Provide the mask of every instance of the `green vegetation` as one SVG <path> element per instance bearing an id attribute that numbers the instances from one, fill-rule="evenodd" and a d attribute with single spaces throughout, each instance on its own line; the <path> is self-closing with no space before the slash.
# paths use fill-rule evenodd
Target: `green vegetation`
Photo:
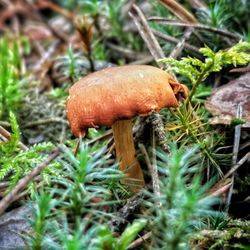
<path id="1" fill-rule="evenodd" d="M 190 149 L 186 152 L 182 149 L 177 150 L 175 145 L 172 145 L 170 153 L 170 157 L 163 153 L 158 153 L 159 159 L 158 166 L 164 175 L 161 181 L 161 194 L 158 198 L 149 193 L 153 202 L 149 203 L 150 211 L 152 211 L 152 215 L 150 217 L 150 224 L 153 229 L 154 243 L 154 249 L 165 249 L 174 250 L 187 249 L 189 240 L 193 233 L 197 230 L 195 227 L 200 224 L 201 218 L 206 218 L 210 216 L 215 212 L 210 209 L 216 200 L 205 196 L 208 186 L 202 186 L 200 175 L 198 174 L 200 166 L 199 159 L 195 155 L 197 148 Z"/>
<path id="2" fill-rule="evenodd" d="M 215 53 L 210 48 L 206 47 L 199 50 L 205 58 L 204 62 L 196 58 L 192 58 L 190 57 L 186 58 L 182 58 L 180 61 L 171 59 L 171 58 L 162 60 L 163 62 L 167 62 L 171 66 L 169 70 L 185 76 L 189 79 L 192 84 L 192 88 L 191 89 L 188 97 L 186 101 L 187 102 L 191 101 L 193 96 L 195 93 L 197 88 L 200 84 L 202 82 L 207 78 L 209 74 L 213 72 L 217 72 L 221 71 L 224 66 L 231 65 L 235 67 L 238 65 L 242 66 L 248 64 L 250 61 L 250 55 L 248 52 L 250 48 L 250 43 L 244 42 L 240 42 L 229 49 L 225 51 L 221 50 Z"/>
<path id="3" fill-rule="evenodd" d="M 19 79 L 20 57 L 19 50 L 17 42 L 10 43 L 10 38 L 6 37 L 2 37 L 0 40 L 0 119 L 3 119 L 7 117 L 10 110 L 15 112 L 20 104 L 21 96 L 20 86 Z"/>
<path id="4" fill-rule="evenodd" d="M 103 156 L 107 149 L 106 147 L 97 149 L 95 147 L 91 149 L 81 143 L 80 150 L 77 159 L 67 148 L 63 147 L 64 157 L 60 162 L 63 168 L 58 176 L 52 178 L 53 187 L 49 187 L 43 191 L 35 194 L 34 201 L 38 208 L 33 207 L 34 215 L 34 219 L 31 223 L 34 230 L 34 235 L 28 239 L 31 249 L 43 249 L 48 247 L 51 249 L 81 249 L 87 245 L 91 249 L 111 249 L 115 250 L 126 249 L 127 247 L 146 224 L 146 220 L 142 219 L 135 221 L 130 225 L 127 228 L 119 238 L 114 237 L 108 226 L 108 220 L 113 217 L 109 214 L 121 201 L 116 199 L 120 184 L 118 183 L 122 175 L 117 169 L 117 165 L 108 166 L 107 162 L 110 156 Z M 56 211 L 53 210 L 56 206 Z"/>
<path id="5" fill-rule="evenodd" d="M 9 192 L 23 176 L 27 175 L 32 169 L 44 159 L 47 157 L 45 153 L 50 151 L 54 147 L 52 143 L 42 143 L 35 145 L 31 147 L 26 150 L 20 148 L 20 132 L 18 124 L 15 116 L 11 111 L 10 116 L 10 122 L 12 131 L 11 138 L 10 142 L 0 142 L 0 163 L 1 167 L 0 172 L 0 180 L 10 181 L 6 192 Z M 50 175 L 58 175 L 58 163 L 53 163 L 40 175 L 45 183 L 49 184 L 50 179 Z M 30 190 L 33 194 L 36 188 L 34 185 L 30 185 Z"/>
<path id="6" fill-rule="evenodd" d="M 143 34 L 151 41 L 147 44 L 138 34 L 135 23 L 128 13 L 131 7 L 127 1 L 110 0 L 78 1 L 58 1 L 32 1 L 23 1 L 24 9 L 35 10 L 30 16 L 14 1 L 10 8 L 14 10 L 11 14 L 5 5 L 0 7 L 0 16 L 7 19 L 0 22 L 1 32 L 5 33 L 0 39 L 0 201 L 16 187 L 17 183 L 48 158 L 56 147 L 59 151 L 59 156 L 45 166 L 44 170 L 35 177 L 15 195 L 8 205 L 8 212 L 17 207 L 29 205 L 32 216 L 28 221 L 30 227 L 27 232 L 18 232 L 25 241 L 24 249 L 41 250 L 45 249 L 92 250 L 159 249 L 179 250 L 194 249 L 249 249 L 249 200 L 250 177 L 246 161 L 238 165 L 232 165 L 235 126 L 247 125 L 247 117 L 236 117 L 226 125 L 212 125 L 210 119 L 212 115 L 206 109 L 205 104 L 214 89 L 243 74 L 228 72 L 233 68 L 250 66 L 250 26 L 249 19 L 250 1 L 213 0 L 209 1 L 177 1 L 187 12 L 198 20 L 200 27 L 193 27 L 192 34 L 188 37 L 178 8 L 171 11 L 157 0 L 135 2 L 146 16 L 145 21 L 136 16 L 143 25 L 148 22 L 149 27 L 160 32 L 161 36 L 155 35 L 165 55 L 161 60 L 154 61 L 155 57 L 149 57 L 149 45 L 156 48 L 146 27 Z M 65 105 L 70 86 L 87 74 L 105 67 L 134 63 L 156 65 L 160 62 L 167 66 L 166 71 L 177 76 L 179 81 L 189 87 L 188 98 L 179 101 L 179 108 L 160 110 L 163 138 L 157 135 L 158 123 L 152 124 L 143 118 L 135 121 L 134 132 L 138 158 L 143 169 L 147 186 L 138 194 L 134 195 L 122 181 L 125 176 L 118 170 L 112 134 L 104 127 L 90 129 L 87 137 L 80 140 L 73 137 L 66 118 Z M 237 162 L 244 158 L 249 149 L 249 131 L 244 130 L 237 153 Z M 235 166 L 239 167 L 237 174 L 224 177 L 227 172 Z M 146 132 L 142 139 L 138 135 L 144 124 Z M 145 145 L 146 153 L 140 152 L 139 142 Z M 175 58 L 168 57 L 177 46 Z M 167 23 L 157 21 L 155 17 L 165 18 Z M 169 150 L 163 151 L 161 142 L 165 143 Z M 154 176 L 151 168 L 156 168 L 158 175 Z M 229 205 L 229 213 L 223 210 Z M 235 186 L 230 191 L 230 182 Z M 36 26 L 35 32 L 29 27 Z M 11 135 L 5 135 L 6 129 Z"/>

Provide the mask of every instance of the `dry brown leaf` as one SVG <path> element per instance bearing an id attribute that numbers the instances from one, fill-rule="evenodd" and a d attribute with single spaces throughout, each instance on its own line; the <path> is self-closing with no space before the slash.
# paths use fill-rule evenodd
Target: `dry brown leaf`
<path id="1" fill-rule="evenodd" d="M 242 117 L 246 123 L 242 127 L 250 127 L 250 73 L 248 73 L 236 79 L 231 81 L 227 84 L 215 89 L 205 105 L 208 111 L 212 113 L 214 117 L 210 120 L 212 124 L 230 124 L 233 119 L 236 118 L 236 114 L 238 105 L 241 104 L 243 109 L 243 113 Z"/>

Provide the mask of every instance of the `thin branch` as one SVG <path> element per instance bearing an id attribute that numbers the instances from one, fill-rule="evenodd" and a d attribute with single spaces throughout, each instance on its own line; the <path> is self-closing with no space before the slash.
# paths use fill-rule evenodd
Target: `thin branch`
<path id="1" fill-rule="evenodd" d="M 8 142 L 8 139 L 2 135 L 0 133 L 0 141 L 3 142 Z"/>
<path id="2" fill-rule="evenodd" d="M 241 166 L 247 161 L 249 161 L 250 157 L 250 152 L 249 152 L 239 161 L 237 161 L 239 162 L 235 164 L 225 175 L 223 179 L 223 180 L 229 177 L 238 170 L 240 166 Z"/>
<path id="3" fill-rule="evenodd" d="M 158 37 L 164 40 L 173 44 L 177 44 L 181 41 L 173 37 L 166 34 L 164 34 L 154 29 L 152 29 L 153 34 Z M 184 48 L 192 51 L 199 55 L 200 55 L 199 49 L 197 47 L 193 46 L 188 43 L 185 43 L 184 46 Z"/>
<path id="4" fill-rule="evenodd" d="M 151 163 L 150 160 L 149 156 L 145 147 L 143 144 L 139 144 L 139 146 L 140 150 L 143 155 L 149 170 L 152 180 L 153 191 L 158 198 L 160 195 L 160 186 L 158 172 L 157 167 L 156 165 Z"/>
<path id="5" fill-rule="evenodd" d="M 129 13 L 130 16 L 133 20 L 138 29 L 139 32 L 141 36 L 147 45 L 148 48 L 153 57 L 160 67 L 167 66 L 161 63 L 157 61 L 165 57 L 164 53 L 154 35 L 150 29 L 150 28 L 144 15 L 140 9 L 137 5 L 133 4 L 132 7 L 132 8 Z"/>
<path id="6" fill-rule="evenodd" d="M 20 180 L 19 181 L 16 185 L 0 202 L 0 215 L 6 210 L 15 199 L 17 195 L 18 194 L 27 186 L 29 182 L 33 180 L 38 174 L 40 174 L 43 169 L 52 161 L 56 158 L 58 157 L 60 152 L 58 148 L 57 148 L 49 155 L 47 159 L 37 166 L 27 175 Z"/>
<path id="7" fill-rule="evenodd" d="M 153 56 L 150 55 L 141 59 L 139 59 L 135 61 L 128 63 L 128 64 L 132 65 L 136 65 L 147 64 L 152 63 L 154 60 Z"/>
<path id="8" fill-rule="evenodd" d="M 145 234 L 137 239 L 131 243 L 128 247 L 129 250 L 134 249 L 138 247 L 144 242 L 152 236 L 152 232 L 149 232 Z"/>
<path id="9" fill-rule="evenodd" d="M 233 150 L 232 164 L 235 168 L 236 165 L 239 151 L 240 142 L 241 130 L 242 125 L 240 124 L 235 127 L 234 143 Z M 230 187 L 227 197 L 225 207 L 225 211 L 228 212 L 230 205 L 232 197 L 233 187 L 234 189 L 235 174 L 235 170 L 232 174 L 231 181 L 232 185 Z M 236 118 L 240 119 L 242 118 L 243 110 L 243 109 L 241 104 L 238 104 Z"/>
<path id="10" fill-rule="evenodd" d="M 230 183 L 232 182 L 228 183 L 221 187 L 217 189 L 213 192 L 212 193 L 208 192 L 210 193 L 203 199 L 207 199 L 209 196 L 209 198 L 212 197 L 216 197 L 220 196 L 224 193 L 231 187 L 232 183 Z"/>
<path id="11" fill-rule="evenodd" d="M 37 72 L 41 70 L 42 66 L 46 61 L 50 59 L 59 47 L 60 43 L 60 41 L 59 40 L 55 40 L 44 55 L 41 58 L 34 66 L 33 69 L 33 71 Z"/>
<path id="12" fill-rule="evenodd" d="M 209 196 L 210 195 L 216 196 L 216 194 L 221 194 L 226 191 L 228 190 L 228 189 L 232 184 L 231 180 L 228 179 L 235 171 L 239 169 L 239 167 L 243 165 L 246 161 L 249 161 L 250 157 L 250 152 L 248 152 L 237 164 L 226 173 L 222 179 L 211 188 L 208 192 Z"/>
<path id="13" fill-rule="evenodd" d="M 191 27 L 197 29 L 201 29 L 206 30 L 211 32 L 216 33 L 223 36 L 226 36 L 233 39 L 238 40 L 242 39 L 243 38 L 239 35 L 228 31 L 223 29 L 220 29 L 208 26 L 201 24 L 196 24 L 180 22 L 173 20 L 160 17 L 151 17 L 147 19 L 149 20 L 147 21 L 152 21 L 163 24 L 175 26 L 182 27 Z"/>
<path id="14" fill-rule="evenodd" d="M 185 42 L 189 39 L 193 32 L 193 28 L 188 28 L 185 32 L 182 38 L 178 44 L 176 46 L 174 50 L 170 53 L 169 57 L 176 59 L 180 53 L 181 53 L 184 48 L 185 44 Z"/>
<path id="15" fill-rule="evenodd" d="M 148 53 L 142 53 L 140 50 L 140 52 L 129 49 L 122 46 L 116 45 L 112 43 L 107 42 L 106 44 L 107 46 L 108 47 L 116 52 L 117 52 L 121 55 L 122 55 L 127 58 L 130 59 L 134 60 L 143 59 L 147 57 L 152 56 Z"/>
<path id="16" fill-rule="evenodd" d="M 229 71 L 231 73 L 237 72 L 241 73 L 245 73 L 250 72 L 250 68 L 249 67 L 246 67 L 242 68 L 235 68 Z"/>
<path id="17" fill-rule="evenodd" d="M 181 20 L 190 23 L 199 23 L 195 17 L 187 10 L 180 4 L 177 1 L 173 0 L 160 0 L 161 3 L 167 8 L 177 17 Z"/>
<path id="18" fill-rule="evenodd" d="M 206 9 L 204 10 L 208 9 L 208 6 L 201 0 L 187 0 L 192 7 L 198 9 Z"/>
<path id="19" fill-rule="evenodd" d="M 235 165 L 237 162 L 238 155 L 240 143 L 241 127 L 243 126 L 240 124 L 236 126 L 235 127 L 234 143 L 233 150 L 232 164 Z M 241 119 L 242 118 L 243 110 L 242 105 L 240 104 L 238 104 L 237 108 L 237 112 L 236 117 L 237 119 Z"/>
<path id="20" fill-rule="evenodd" d="M 52 118 L 54 117 L 51 118 L 43 119 L 35 121 L 33 121 L 22 126 L 22 128 L 28 128 L 32 127 L 46 124 L 51 123 L 60 123 L 68 125 L 68 122 L 60 118 L 56 117 Z"/>
<path id="21" fill-rule="evenodd" d="M 0 134 L 3 136 L 9 141 L 11 140 L 11 134 L 1 126 L 0 127 Z M 21 142 L 18 143 L 18 144 L 21 149 L 25 151 L 28 150 L 28 147 Z"/>
<path id="22" fill-rule="evenodd" d="M 9 127 L 11 127 L 10 123 L 6 121 L 0 121 L 0 126 Z"/>

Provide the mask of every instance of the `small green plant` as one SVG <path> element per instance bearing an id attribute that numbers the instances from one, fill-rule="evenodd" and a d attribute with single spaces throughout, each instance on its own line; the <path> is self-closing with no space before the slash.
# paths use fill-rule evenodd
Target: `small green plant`
<path id="1" fill-rule="evenodd" d="M 203 170 L 207 169 L 213 177 L 215 175 L 218 173 L 221 177 L 223 174 L 221 168 L 223 166 L 230 164 L 230 154 L 223 154 L 223 152 L 218 152 L 217 148 L 223 145 L 225 137 L 224 133 L 218 134 L 216 130 L 213 130 L 211 126 L 208 121 L 208 112 L 202 106 L 198 104 L 193 107 L 189 104 L 190 105 L 184 105 L 176 110 L 172 111 L 173 121 L 168 123 L 166 127 L 168 134 L 167 135 L 169 139 L 176 141 L 182 145 L 189 147 L 195 144 L 200 146 L 197 151 L 197 155 L 199 155 L 201 164 L 200 172 L 205 174 Z"/>
<path id="2" fill-rule="evenodd" d="M 213 27 L 220 28 L 222 28 L 226 26 L 227 21 L 229 21 L 232 16 L 232 11 L 230 14 L 227 12 L 227 8 L 225 8 L 226 3 L 224 2 L 226 1 L 217 1 L 213 4 L 210 4 L 209 8 L 206 13 L 204 20 L 206 22 Z"/>
<path id="3" fill-rule="evenodd" d="M 217 72 L 221 71 L 224 66 L 231 65 L 235 66 L 240 65 L 247 65 L 250 61 L 250 52 L 249 54 L 250 47 L 250 43 L 246 42 L 240 42 L 231 48 L 227 50 L 220 50 L 217 52 L 213 52 L 210 48 L 206 47 L 199 50 L 206 59 L 203 61 L 196 58 L 186 57 L 182 58 L 180 61 L 170 58 L 164 59 L 160 61 L 170 64 L 170 71 L 173 71 L 186 77 L 191 81 L 192 87 L 189 95 L 186 101 L 187 102 L 191 101 L 194 94 L 195 94 L 196 90 L 200 83 L 205 81 L 209 74 L 213 72 Z"/>
<path id="4" fill-rule="evenodd" d="M 248 23 L 248 14 L 246 10 L 248 10 L 250 6 L 250 5 L 249 1 L 242 0 L 240 2 L 228 0 L 208 0 L 210 1 L 206 1 L 208 5 L 208 9 L 202 13 L 201 19 L 202 23 L 206 23 L 215 27 L 220 28 L 225 28 L 230 30 L 234 32 L 242 32 L 247 27 Z"/>
<path id="5" fill-rule="evenodd" d="M 18 124 L 15 115 L 12 113 L 10 113 L 10 122 L 12 131 L 11 136 L 11 140 L 8 142 L 0 142 L 0 167 L 1 165 L 0 174 L 0 180 L 10 181 L 10 184 L 6 191 L 9 192 L 21 178 L 25 175 L 30 172 L 30 170 L 42 161 L 46 157 L 44 153 L 51 150 L 53 148 L 53 144 L 49 143 L 44 143 L 38 144 L 26 150 L 22 150 L 19 146 L 20 140 L 20 133 Z M 48 168 L 42 172 L 42 176 L 44 180 L 48 183 L 50 174 L 56 174 L 55 168 L 57 168 L 58 164 L 51 163 Z"/>
<path id="6" fill-rule="evenodd" d="M 21 94 L 18 77 L 19 77 L 20 57 L 17 42 L 12 42 L 5 36 L 0 39 L 0 119 L 6 118 L 10 110 L 15 111 L 20 103 Z"/>
<path id="7" fill-rule="evenodd" d="M 53 200 L 52 202 L 52 194 L 48 194 L 42 191 L 39 193 L 35 193 L 34 196 L 33 201 L 35 202 L 36 206 L 32 208 L 33 216 L 31 221 L 31 225 L 33 229 L 33 232 L 26 238 L 29 242 L 29 249 L 36 250 L 41 250 L 43 249 L 44 241 L 44 236 L 45 232 L 49 230 L 51 224 L 47 222 L 49 215 L 51 211 L 55 206 L 57 201 Z"/>
<path id="8" fill-rule="evenodd" d="M 203 169 L 206 168 L 210 170 L 210 165 L 216 168 L 219 175 L 222 175 L 221 166 L 228 162 L 229 155 L 221 154 L 217 152 L 217 148 L 223 141 L 223 133 L 219 137 L 208 123 L 208 113 L 200 105 L 192 106 L 192 103 L 197 102 L 197 91 L 204 82 L 210 73 L 220 71 L 224 66 L 231 65 L 244 65 L 250 62 L 250 55 L 248 51 L 250 47 L 250 44 L 246 42 L 241 42 L 226 50 L 221 50 L 217 52 L 213 52 L 209 47 L 199 49 L 205 58 L 203 61 L 196 58 L 187 57 L 177 60 L 170 58 L 161 60 L 170 64 L 170 71 L 173 71 L 181 75 L 186 77 L 191 85 L 191 89 L 187 98 L 185 101 L 183 106 L 172 112 L 175 119 L 172 125 L 168 125 L 167 130 L 174 132 L 175 141 L 181 141 L 183 145 L 187 145 L 198 144 L 201 152 L 201 160 L 203 163 Z"/>
<path id="9" fill-rule="evenodd" d="M 141 43 L 142 39 L 138 36 L 134 36 L 134 34 L 130 32 L 124 32 L 123 28 L 126 20 L 127 14 L 123 11 L 123 7 L 126 5 L 126 1 L 122 0 L 115 0 L 111 1 L 107 0 L 101 1 L 96 0 L 94 1 L 85 1 L 82 5 L 82 9 L 91 16 L 94 20 L 94 24 L 101 35 L 107 39 L 111 38 L 117 40 L 119 44 L 123 44 L 127 47 L 134 48 L 132 49 L 140 50 L 142 45 Z M 95 48 L 95 52 L 93 49 L 93 56 L 99 59 L 103 59 L 103 51 L 102 42 L 98 41 L 94 48 Z M 108 29 L 104 30 L 101 26 L 98 18 L 102 18 L 106 19 L 108 25 Z M 102 57 L 99 56 L 102 55 Z M 105 56 L 108 57 L 108 55 Z"/>
<path id="10" fill-rule="evenodd" d="M 63 168 L 59 175 L 51 178 L 52 186 L 47 188 L 43 191 L 34 195 L 34 199 L 35 206 L 33 207 L 34 215 L 32 222 L 33 232 L 32 237 L 27 237 L 27 243 L 31 249 L 62 249 L 92 249 L 103 250 L 107 249 L 114 250 L 125 250 L 141 230 L 146 224 L 146 220 L 142 219 L 135 221 L 117 238 L 111 232 L 108 225 L 109 220 L 112 216 L 112 207 L 121 202 L 112 198 L 114 197 L 109 189 L 111 182 L 119 187 L 118 181 L 122 178 L 121 174 L 116 165 L 108 166 L 107 161 L 109 157 L 106 153 L 106 147 L 97 147 L 89 148 L 81 142 L 79 155 L 76 157 L 64 146 L 61 148 L 64 153 L 64 158 L 59 160 Z M 56 210 L 52 209 L 56 206 Z"/>
<path id="11" fill-rule="evenodd" d="M 76 74 L 76 63 L 73 50 L 72 47 L 69 47 L 67 53 L 69 61 L 69 66 L 68 73 L 67 73 L 68 75 L 72 80 L 73 83 L 75 80 L 74 78 Z"/>
<path id="12" fill-rule="evenodd" d="M 232 218 L 228 217 L 226 213 L 218 212 L 213 215 L 207 218 L 207 221 L 205 222 L 208 228 L 208 229 L 213 230 L 224 230 L 227 226 Z"/>
<path id="13" fill-rule="evenodd" d="M 151 198 L 151 203 L 147 203 L 150 209 L 152 214 L 150 218 L 150 227 L 153 231 L 153 239 L 154 249 L 163 249 L 174 250 L 189 249 L 188 245 L 190 237 L 195 230 L 195 226 L 200 223 L 200 218 L 213 214 L 211 207 L 215 202 L 214 199 L 204 197 L 207 185 L 202 185 L 201 180 L 201 176 L 198 174 L 200 166 L 199 161 L 196 155 L 197 147 L 186 151 L 182 149 L 178 149 L 173 144 L 169 156 L 165 153 L 158 152 L 158 166 L 163 176 L 161 179 L 160 188 L 160 195 L 156 197 L 149 194 Z"/>
<path id="14" fill-rule="evenodd" d="M 104 226 L 100 229 L 97 241 L 99 246 L 99 248 L 97 249 L 103 250 L 107 249 L 112 250 L 125 250 L 129 247 L 130 243 L 134 240 L 140 231 L 145 227 L 147 223 L 147 219 L 140 219 L 136 220 L 131 224 L 127 226 L 127 227 L 121 235 L 120 237 L 116 238 L 108 228 Z"/>
<path id="15" fill-rule="evenodd" d="M 57 223 L 55 220 L 53 209 L 59 203 L 49 195 L 43 192 L 35 194 L 35 201 L 36 207 L 33 207 L 33 220 L 31 220 L 31 225 L 33 229 L 33 233 L 26 238 L 28 249 L 37 250 L 45 249 L 58 250 L 62 249 L 69 250 L 80 250 L 84 249 L 99 250 L 126 250 L 127 248 L 137 235 L 146 225 L 146 220 L 144 219 L 137 220 L 127 227 L 120 237 L 115 237 L 109 229 L 107 224 L 103 223 L 102 225 L 95 223 L 91 224 L 89 220 L 82 218 L 81 220 L 79 217 L 77 223 L 73 229 L 63 213 L 57 217 Z"/>
<path id="16" fill-rule="evenodd" d="M 121 18 L 121 9 L 125 2 L 124 0 L 120 1 L 119 0 L 116 0 L 112 1 L 106 1 L 106 6 L 108 17 L 108 19 L 112 27 L 112 29 L 111 31 L 113 36 L 115 36 L 119 34 L 123 36 L 122 37 L 126 37 L 127 34 L 124 36 L 124 33 L 122 29 Z"/>
<path id="17" fill-rule="evenodd" d="M 94 209 L 90 210 L 88 208 L 90 204 L 95 204 L 97 201 L 100 206 L 107 201 L 112 199 L 112 193 L 107 188 L 110 182 L 116 181 L 118 188 L 119 184 L 119 180 L 122 179 L 121 174 L 116 165 L 108 166 L 106 162 L 110 155 L 105 155 L 106 148 L 104 147 L 100 149 L 94 147 L 90 149 L 81 142 L 80 149 L 79 158 L 77 158 L 66 148 L 62 146 L 62 149 L 65 154 L 65 159 L 59 160 L 64 170 L 64 173 L 52 178 L 52 182 L 61 187 L 53 189 L 56 194 L 62 198 L 60 204 L 62 209 L 67 212 L 69 217 L 71 215 L 76 218 L 80 217 L 89 212 L 95 214 L 93 215 L 98 216 L 98 211 Z M 88 204 L 87 207 L 83 204 Z"/>

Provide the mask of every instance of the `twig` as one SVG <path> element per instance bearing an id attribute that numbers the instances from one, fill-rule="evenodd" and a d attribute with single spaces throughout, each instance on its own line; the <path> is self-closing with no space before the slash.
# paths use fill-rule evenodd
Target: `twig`
<path id="1" fill-rule="evenodd" d="M 146 57 L 152 56 L 148 53 L 143 53 L 135 51 L 131 49 L 125 48 L 122 46 L 116 45 L 108 42 L 106 43 L 107 47 L 108 47 L 113 50 L 117 52 L 127 58 L 130 59 L 134 60 L 143 59 Z"/>
<path id="2" fill-rule="evenodd" d="M 152 232 L 149 232 L 145 234 L 137 239 L 131 243 L 128 247 L 129 250 L 132 249 L 133 249 L 140 246 L 141 244 L 152 236 Z"/>
<path id="3" fill-rule="evenodd" d="M 9 127 L 11 127 L 10 123 L 6 121 L 0 121 L 0 126 Z"/>
<path id="4" fill-rule="evenodd" d="M 11 139 L 11 134 L 1 126 L 0 127 L 0 134 L 6 138 L 6 139 L 10 141 Z M 21 149 L 25 151 L 28 150 L 28 147 L 21 142 L 18 143 L 18 144 Z"/>
<path id="5" fill-rule="evenodd" d="M 193 8 L 200 9 L 208 9 L 207 5 L 201 0 L 187 0 Z"/>
<path id="6" fill-rule="evenodd" d="M 239 161 L 237 161 L 239 162 L 235 164 L 225 175 L 223 179 L 225 179 L 229 177 L 238 170 L 240 166 L 241 166 L 247 161 L 250 159 L 250 152 L 249 152 Z"/>
<path id="7" fill-rule="evenodd" d="M 56 148 L 48 157 L 47 159 L 37 166 L 27 175 L 20 180 L 18 182 L 14 188 L 0 201 L 0 215 L 4 212 L 15 199 L 16 195 L 22 191 L 32 179 L 38 175 L 46 166 L 58 156 L 60 152 L 58 148 Z"/>
<path id="8" fill-rule="evenodd" d="M 58 48 L 60 44 L 60 42 L 61 41 L 58 40 L 54 41 L 50 47 L 40 60 L 35 64 L 33 70 L 36 72 L 41 70 L 43 64 L 49 59 L 50 59 L 55 52 Z"/>
<path id="9" fill-rule="evenodd" d="M 68 122 L 60 118 L 56 117 L 53 118 L 43 119 L 35 121 L 33 121 L 22 126 L 22 128 L 28 128 L 36 126 L 45 124 L 50 123 L 59 123 L 68 124 Z"/>
<path id="10" fill-rule="evenodd" d="M 166 6 L 171 12 L 181 20 L 190 23 L 198 23 L 197 19 L 188 11 L 180 4 L 174 0 L 160 0 L 160 2 Z"/>
<path id="11" fill-rule="evenodd" d="M 234 143 L 233 150 L 232 164 L 235 168 L 237 161 L 238 155 L 240 143 L 241 127 L 243 126 L 240 124 L 235 127 Z M 232 174 L 231 181 L 232 184 L 230 188 L 228 193 L 226 202 L 225 207 L 225 211 L 228 212 L 232 197 L 233 187 L 234 189 L 235 174 L 235 170 Z M 241 119 L 242 117 L 243 109 L 241 104 L 238 104 L 236 118 Z"/>
<path id="12" fill-rule="evenodd" d="M 234 141 L 233 152 L 232 163 L 234 166 L 237 162 L 238 155 L 240 143 L 241 127 L 243 126 L 240 124 L 236 126 L 235 127 L 235 132 Z M 237 112 L 236 117 L 237 119 L 241 119 L 242 118 L 243 110 L 242 105 L 240 104 L 238 104 L 237 108 Z"/>
<path id="13" fill-rule="evenodd" d="M 2 189 L 4 191 L 9 187 L 11 183 L 9 182 L 11 181 L 7 181 L 5 182 L 1 182 L 0 185 L 0 190 Z M 41 185 L 39 183 L 43 183 L 41 182 L 42 178 L 41 176 L 38 176 L 34 178 L 33 181 L 37 182 L 35 183 L 40 182 L 36 185 L 36 188 Z M 30 192 L 26 190 L 22 192 L 23 193 L 17 195 L 15 200 L 13 200 L 13 202 L 19 199 L 18 197 L 20 197 L 18 196 L 25 192 L 27 194 L 26 192 Z M 0 194 L 0 196 L 2 199 L 3 195 L 1 196 Z"/>
<path id="14" fill-rule="evenodd" d="M 3 142 L 8 142 L 8 139 L 2 135 L 0 133 L 0 141 Z"/>
<path id="15" fill-rule="evenodd" d="M 13 200 L 11 201 L 13 202 L 17 202 L 17 201 L 22 199 L 30 193 L 30 190 L 27 189 L 22 192 L 17 194 Z M 44 186 L 44 182 L 39 182 L 41 183 L 36 183 L 36 187 L 35 185 L 36 190 L 40 190 L 38 189 Z"/>
<path id="16" fill-rule="evenodd" d="M 244 164 L 244 163 L 250 159 L 250 152 L 248 152 L 238 163 L 225 174 L 223 178 L 210 189 L 208 193 L 214 196 L 216 196 L 216 194 L 221 194 L 227 190 L 232 183 L 228 183 L 229 181 L 229 179 L 228 179 L 234 172 L 238 170 L 238 168 Z"/>
<path id="17" fill-rule="evenodd" d="M 109 141 L 109 145 L 111 142 L 111 146 L 110 146 L 107 154 L 110 155 L 108 154 L 112 154 L 112 153 L 115 149 L 115 144 L 113 139 L 112 137 Z"/>
<path id="18" fill-rule="evenodd" d="M 140 150 L 144 157 L 150 173 L 152 180 L 153 191 L 158 198 L 160 195 L 160 188 L 158 172 L 157 167 L 156 165 L 151 163 L 150 160 L 149 156 L 145 147 L 143 144 L 139 144 L 139 146 Z"/>
<path id="19" fill-rule="evenodd" d="M 228 190 L 232 184 L 231 182 L 221 187 L 208 195 L 207 195 L 205 199 L 209 197 L 216 197 L 220 196 Z"/>
<path id="20" fill-rule="evenodd" d="M 167 66 L 157 61 L 165 57 L 164 53 L 154 35 L 150 29 L 150 28 L 144 15 L 140 9 L 137 5 L 133 4 L 132 7 L 131 11 L 129 12 L 130 18 L 131 16 L 133 20 L 136 25 L 141 36 L 147 45 L 148 48 L 153 57 L 160 67 Z"/>
<path id="21" fill-rule="evenodd" d="M 176 59 L 183 49 L 185 45 L 185 42 L 189 39 L 193 32 L 193 28 L 188 28 L 185 32 L 182 38 L 178 44 L 176 46 L 174 50 L 170 53 L 169 57 Z"/>
<path id="22" fill-rule="evenodd" d="M 156 30 L 152 29 L 153 34 L 158 37 L 173 44 L 177 44 L 181 41 L 173 37 L 166 34 L 164 34 Z M 193 46 L 188 43 L 185 43 L 184 46 L 184 48 L 192 51 L 199 55 L 200 55 L 199 49 L 197 47 Z"/>
<path id="23" fill-rule="evenodd" d="M 212 27 L 201 24 L 196 24 L 180 22 L 173 20 L 160 17 L 151 17 L 147 19 L 149 20 L 147 21 L 154 21 L 158 23 L 175 26 L 184 27 L 191 27 L 197 29 L 201 29 L 205 30 L 219 34 L 223 36 L 226 36 L 233 39 L 238 40 L 242 38 L 241 36 L 234 33 L 229 32 L 229 31 Z"/>
<path id="24" fill-rule="evenodd" d="M 156 62 L 161 68 L 165 68 L 165 70 L 168 66 L 166 63 L 164 64 L 160 62 L 159 63 L 159 59 L 165 58 L 164 53 L 154 35 L 150 28 L 144 15 L 140 9 L 137 5 L 133 4 L 132 7 L 131 11 L 129 13 L 130 17 L 131 16 L 135 23 L 138 29 L 141 36 L 147 45 L 148 48 L 150 52 L 154 58 Z M 154 119 L 155 116 L 150 116 Z M 177 45 L 179 41 L 177 39 Z M 173 77 L 175 77 L 174 74 Z M 163 145 L 165 145 L 164 142 Z M 155 119 L 158 120 L 160 119 Z"/>
<path id="25" fill-rule="evenodd" d="M 250 145 L 250 140 L 247 141 L 242 143 L 241 146 L 241 150 L 243 150 L 249 147 Z"/>
<path id="26" fill-rule="evenodd" d="M 245 73 L 250 72 L 250 68 L 249 67 L 246 67 L 242 68 L 235 68 L 229 71 L 231 73 L 237 72 L 241 73 Z"/>
<path id="27" fill-rule="evenodd" d="M 148 64 L 154 61 L 154 60 L 153 56 L 150 55 L 141 59 L 139 59 L 135 61 L 129 63 L 127 64 L 135 65 Z"/>
<path id="28" fill-rule="evenodd" d="M 160 0 L 161 3 L 165 4 L 168 9 L 178 18 L 182 21 L 186 23 L 199 24 L 199 23 L 193 15 L 188 11 L 180 4 L 177 1 L 173 0 Z M 195 31 L 194 32 L 194 33 L 199 40 L 203 43 L 205 43 L 204 42 L 201 36 Z"/>

